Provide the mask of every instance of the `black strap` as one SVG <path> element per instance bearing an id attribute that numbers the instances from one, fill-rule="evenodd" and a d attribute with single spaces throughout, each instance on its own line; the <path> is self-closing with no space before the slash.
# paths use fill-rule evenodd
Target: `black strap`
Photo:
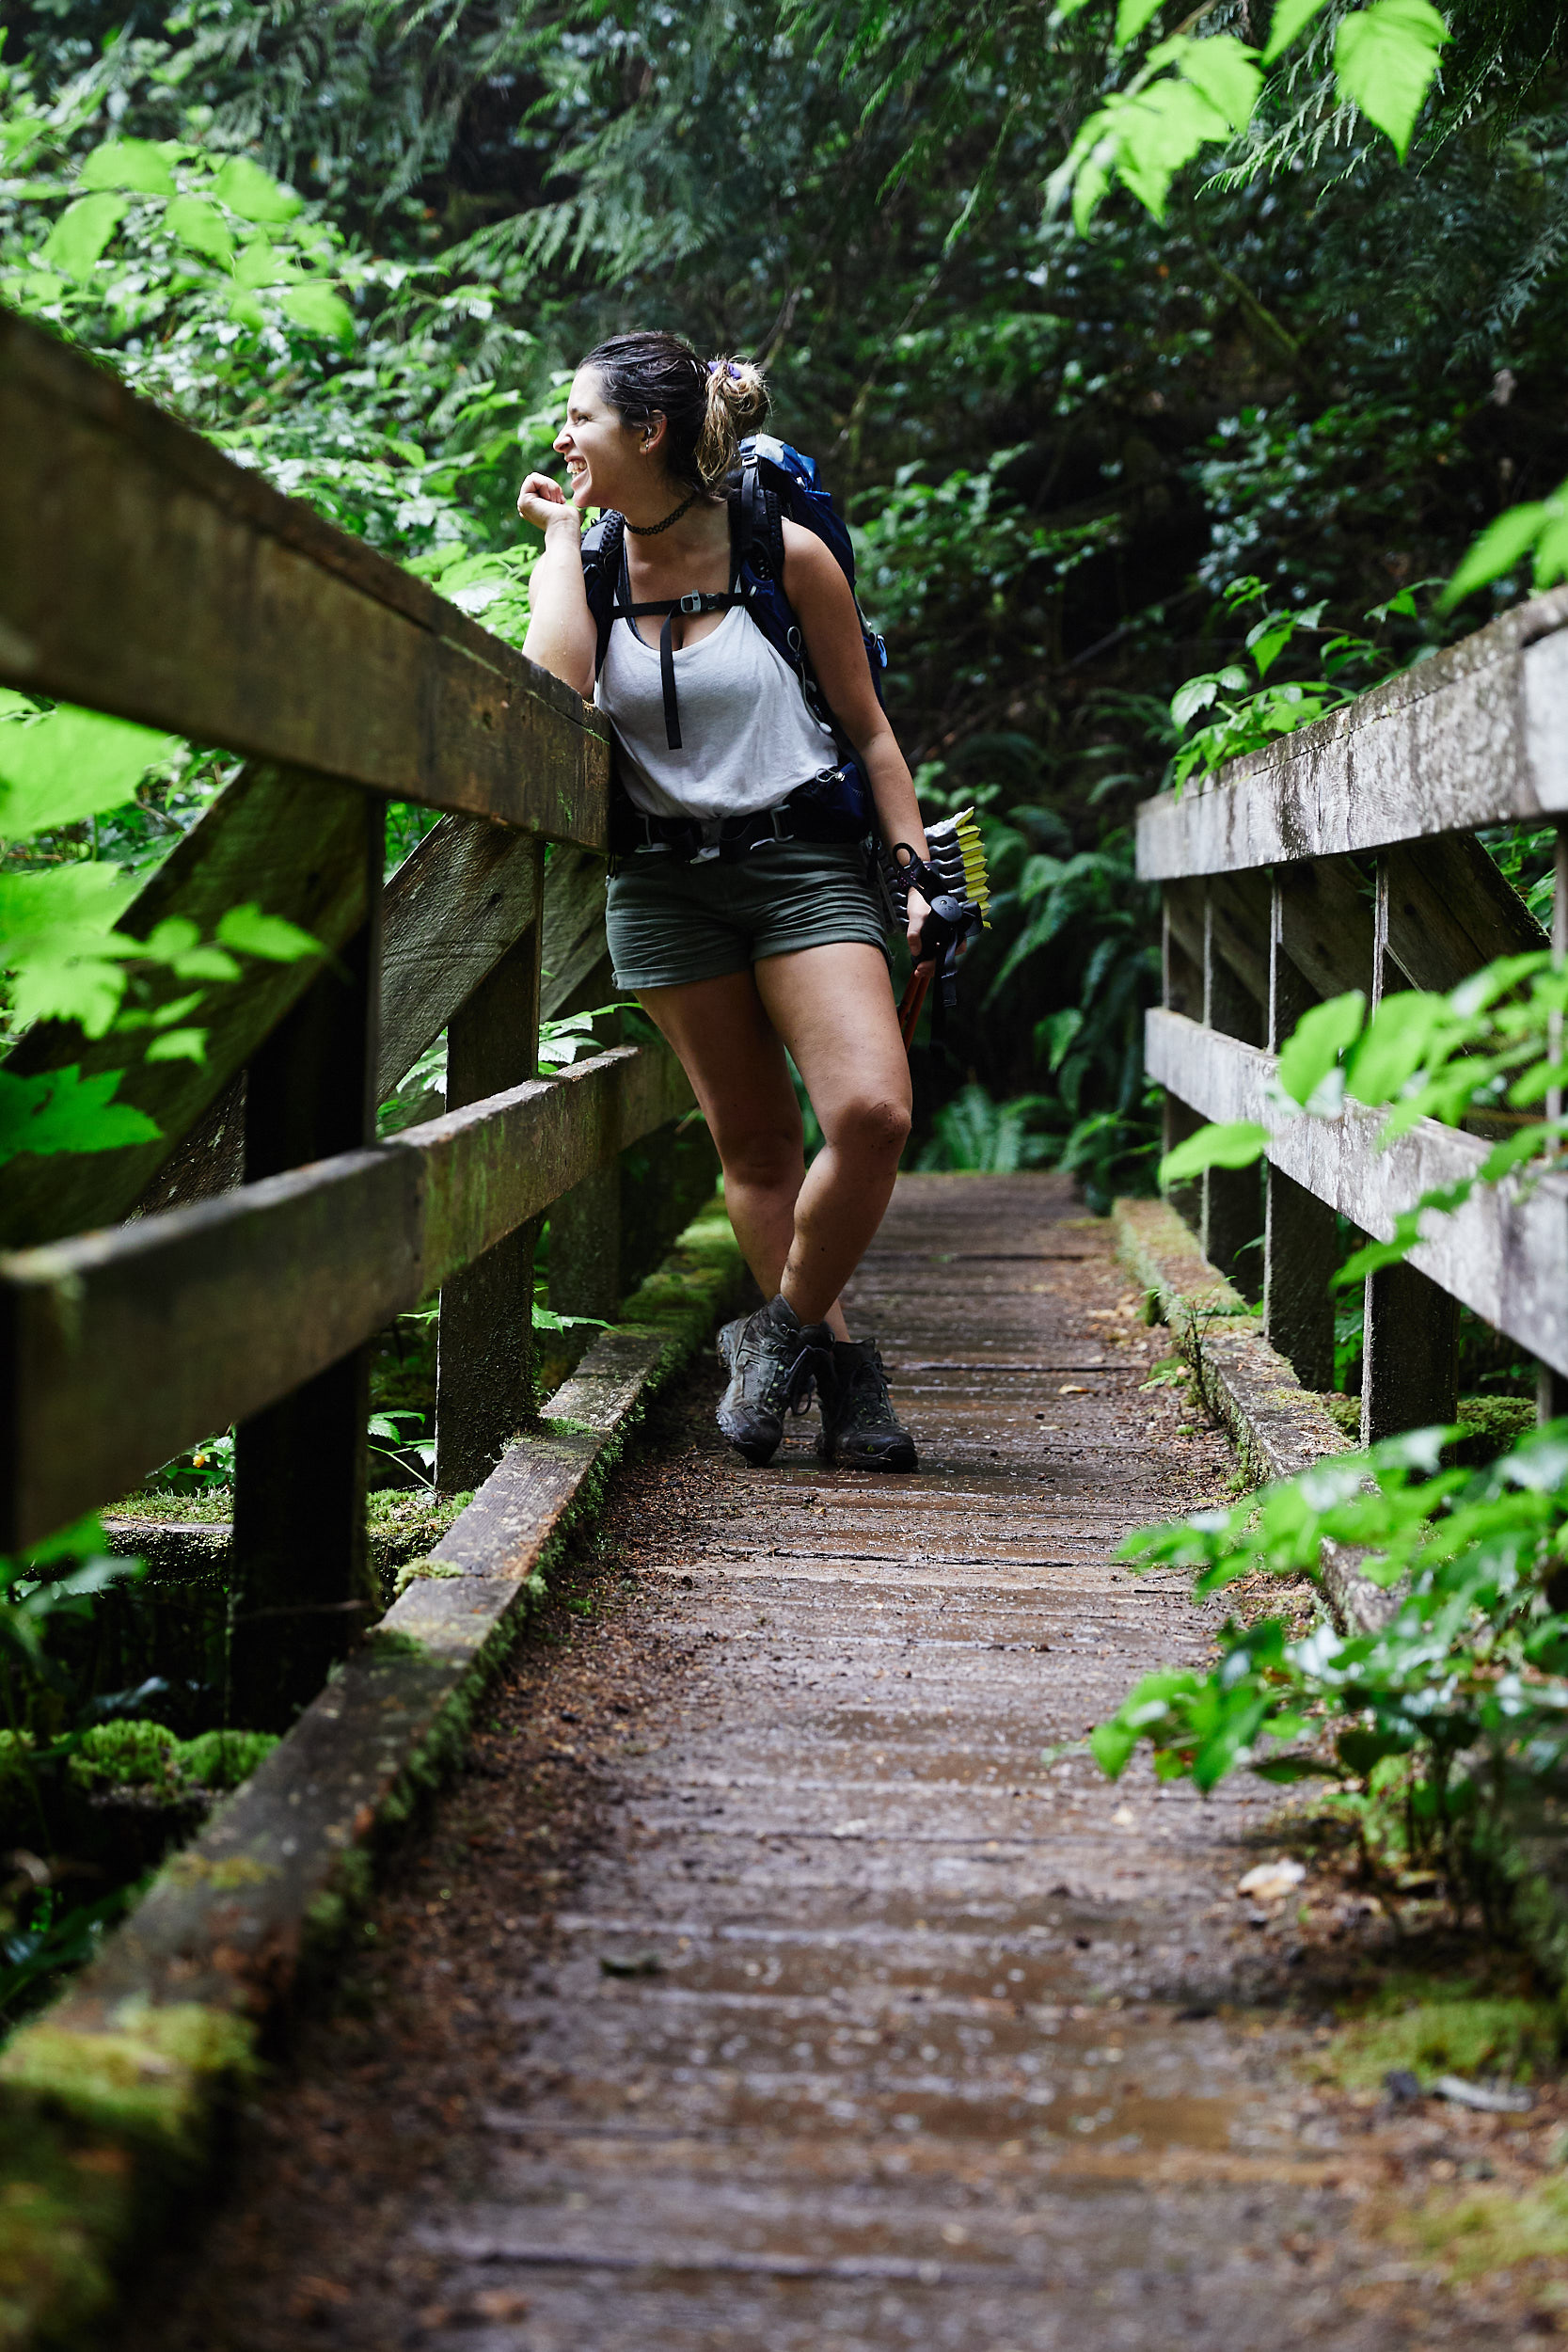
<path id="1" fill-rule="evenodd" d="M 659 640 L 661 682 L 668 747 L 673 749 L 682 748 L 673 660 L 673 621 L 675 614 L 693 615 L 727 611 L 747 601 L 744 593 L 690 592 L 675 599 L 632 602 L 627 595 L 618 597 L 610 609 L 610 619 L 664 615 Z"/>

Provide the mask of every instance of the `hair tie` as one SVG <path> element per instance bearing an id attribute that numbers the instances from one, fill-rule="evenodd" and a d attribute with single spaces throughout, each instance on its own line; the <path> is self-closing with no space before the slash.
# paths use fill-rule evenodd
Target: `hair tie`
<path id="1" fill-rule="evenodd" d="M 741 370 L 733 362 L 724 363 L 728 376 L 733 380 L 737 382 L 741 380 Z M 710 376 L 719 371 L 721 362 L 714 358 L 707 363 L 707 373 Z"/>

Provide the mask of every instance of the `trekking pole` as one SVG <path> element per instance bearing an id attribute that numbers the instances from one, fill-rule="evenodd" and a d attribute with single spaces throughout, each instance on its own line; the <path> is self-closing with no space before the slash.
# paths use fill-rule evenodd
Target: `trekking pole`
<path id="1" fill-rule="evenodd" d="M 981 837 L 969 810 L 926 828 L 929 853 L 927 873 L 943 886 L 927 898 L 930 911 L 923 926 L 915 965 L 898 1009 L 900 1032 L 907 1050 L 911 1043 L 919 1016 L 934 980 L 941 980 L 932 1007 L 932 1037 L 942 1034 L 946 1013 L 957 1002 L 956 973 L 959 946 L 989 924 L 989 882 Z M 906 917 L 911 868 L 900 866 L 884 848 L 879 856 L 894 920 L 901 925 Z"/>

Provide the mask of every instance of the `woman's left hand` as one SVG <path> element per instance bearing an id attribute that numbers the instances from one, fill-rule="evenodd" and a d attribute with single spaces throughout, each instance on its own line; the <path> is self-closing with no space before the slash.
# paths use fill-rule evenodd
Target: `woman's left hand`
<path id="1" fill-rule="evenodd" d="M 911 887 L 907 894 L 907 937 L 911 961 L 918 965 L 921 961 L 921 936 L 923 928 L 930 912 L 929 906 L 918 891 Z"/>

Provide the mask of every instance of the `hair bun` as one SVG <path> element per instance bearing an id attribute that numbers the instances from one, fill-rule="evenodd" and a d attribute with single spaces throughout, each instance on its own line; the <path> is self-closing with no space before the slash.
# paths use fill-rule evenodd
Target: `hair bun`
<path id="1" fill-rule="evenodd" d="M 738 462 L 739 440 L 765 421 L 770 410 L 770 397 L 763 372 L 752 360 L 721 354 L 707 361 L 705 421 L 696 453 L 705 485 L 717 488 Z"/>

